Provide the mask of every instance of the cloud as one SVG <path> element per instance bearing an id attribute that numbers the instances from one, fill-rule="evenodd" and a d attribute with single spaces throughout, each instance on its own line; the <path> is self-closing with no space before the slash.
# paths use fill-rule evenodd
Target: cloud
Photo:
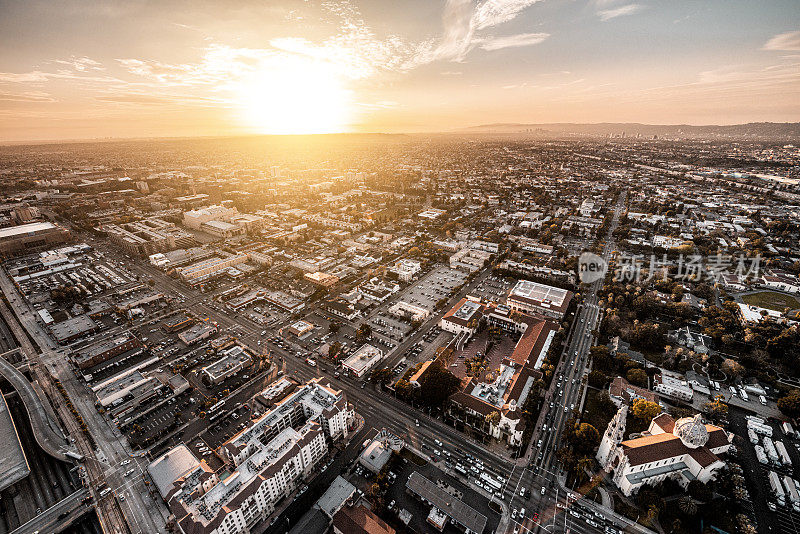
<path id="1" fill-rule="evenodd" d="M 105 102 L 116 103 L 145 104 L 163 104 L 174 103 L 174 100 L 170 99 L 145 95 L 132 94 L 122 95 L 99 96 L 94 99 Z"/>
<path id="2" fill-rule="evenodd" d="M 439 60 L 445 60 L 459 62 L 464 61 L 468 53 L 477 46 L 487 50 L 494 50 L 516 45 L 500 46 L 493 46 L 489 44 L 493 39 L 479 36 L 479 32 L 508 22 L 517 17 L 522 11 L 541 0 L 486 0 L 476 6 L 469 0 L 448 0 L 443 13 L 443 35 L 436 46 L 429 50 L 424 50 L 415 58 L 418 64 L 424 64 Z"/>
<path id="3" fill-rule="evenodd" d="M 101 63 L 84 56 L 81 57 L 71 56 L 70 59 L 64 60 L 54 60 L 53 63 L 69 66 L 74 71 L 79 72 L 98 71 L 105 70 Z"/>
<path id="4" fill-rule="evenodd" d="M 54 102 L 57 100 L 47 93 L 38 91 L 27 91 L 20 93 L 12 93 L 4 91 L 0 91 L 0 101 L 21 102 L 35 102 L 39 103 L 44 102 Z"/>
<path id="5" fill-rule="evenodd" d="M 787 32 L 776 35 L 769 40 L 762 48 L 763 50 L 780 51 L 800 51 L 800 31 L 790 31 L 792 32 Z"/>
<path id="6" fill-rule="evenodd" d="M 639 4 L 629 4 L 614 8 L 598 11 L 598 15 L 602 21 L 607 21 L 622 16 L 632 15 L 642 10 L 643 6 Z"/>
<path id="7" fill-rule="evenodd" d="M 529 46 L 538 44 L 547 39 L 550 35 L 546 33 L 527 33 L 487 39 L 479 46 L 483 49 L 489 51 L 498 50 L 506 48 Z"/>
<path id="8" fill-rule="evenodd" d="M 472 17 L 472 24 L 475 29 L 479 30 L 499 25 L 511 21 L 525 9 L 541 0 L 485 0 L 482 4 L 478 5 Z"/>

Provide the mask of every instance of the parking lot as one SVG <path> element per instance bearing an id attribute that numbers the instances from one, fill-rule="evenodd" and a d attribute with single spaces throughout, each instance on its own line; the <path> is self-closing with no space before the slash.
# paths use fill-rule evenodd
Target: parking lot
<path id="1" fill-rule="evenodd" d="M 397 300 L 401 300 L 432 312 L 439 301 L 450 296 L 454 289 L 466 281 L 468 274 L 462 271 L 456 270 L 443 265 L 438 265 L 415 284 L 403 291 Z"/>
<path id="2" fill-rule="evenodd" d="M 751 413 L 732 407 L 729 413 L 730 429 L 743 439 L 737 440 L 738 456 L 736 460 L 742 466 L 751 498 L 743 505 L 752 507 L 752 515 L 757 519 L 759 532 L 775 532 L 800 533 L 800 513 L 794 511 L 788 502 L 784 505 L 779 504 L 771 488 L 768 477 L 769 471 L 774 471 L 781 479 L 785 474 L 797 480 L 797 467 L 800 463 L 800 441 L 785 435 L 774 421 L 766 421 L 773 431 L 772 438 L 773 442 L 779 441 L 783 443 L 792 462 L 792 466 L 785 466 L 773 461 L 763 464 L 757 459 L 754 444 L 748 438 L 746 415 Z M 764 445 L 763 436 L 759 436 L 759 445 Z"/>
<path id="3" fill-rule="evenodd" d="M 493 302 L 499 304 L 505 304 L 508 293 L 513 286 L 512 282 L 501 276 L 488 276 L 470 290 L 470 295 L 478 297 L 485 302 Z"/>

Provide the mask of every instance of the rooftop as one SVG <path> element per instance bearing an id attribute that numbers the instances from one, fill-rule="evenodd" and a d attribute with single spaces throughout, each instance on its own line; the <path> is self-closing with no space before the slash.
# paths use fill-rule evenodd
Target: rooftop
<path id="1" fill-rule="evenodd" d="M 52 223 L 48 222 L 34 222 L 5 228 L 0 228 L 0 240 L 18 236 L 21 235 L 56 229 L 58 227 Z"/>
<path id="2" fill-rule="evenodd" d="M 25 478 L 30 474 L 30 469 L 18 435 L 17 430 L 4 397 L 0 394 L 0 439 L 0 443 L 3 443 L 3 452 L 0 456 L 0 491 Z"/>

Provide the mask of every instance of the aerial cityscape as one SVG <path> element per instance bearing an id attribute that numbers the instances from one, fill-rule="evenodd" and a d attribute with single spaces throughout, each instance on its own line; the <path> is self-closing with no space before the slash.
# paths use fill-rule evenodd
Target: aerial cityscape
<path id="1" fill-rule="evenodd" d="M 143 2 L 0 1 L 0 292 L 0 534 L 541 534 L 800 534 L 800 5 L 795 3 L 496 0 Z"/>

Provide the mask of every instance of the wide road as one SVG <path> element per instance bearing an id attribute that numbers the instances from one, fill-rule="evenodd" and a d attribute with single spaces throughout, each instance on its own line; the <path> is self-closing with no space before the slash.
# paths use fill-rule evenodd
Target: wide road
<path id="1" fill-rule="evenodd" d="M 508 532 L 532 530 L 549 531 L 593 532 L 605 527 L 602 518 L 592 513 L 585 518 L 579 508 L 566 502 L 567 490 L 561 485 L 564 479 L 556 453 L 562 445 L 561 440 L 565 422 L 580 410 L 585 387 L 584 378 L 589 369 L 589 351 L 594 341 L 594 333 L 602 319 L 597 297 L 604 284 L 604 279 L 600 279 L 585 287 L 566 346 L 556 367 L 551 385 L 546 394 L 542 410 L 532 437 L 529 452 L 525 455 L 530 461 L 519 476 L 519 485 L 531 489 L 531 497 L 526 499 L 516 494 L 511 504 L 512 510 L 525 508 L 525 517 L 520 520 L 512 520 L 508 526 Z M 602 257 L 608 265 L 614 247 L 613 234 L 625 205 L 626 192 L 618 197 L 603 246 Z M 639 527 L 605 509 L 602 513 L 613 528 L 639 530 Z M 584 506 L 602 507 L 583 499 L 579 502 Z M 529 518 L 538 515 L 538 521 L 534 522 Z"/>

